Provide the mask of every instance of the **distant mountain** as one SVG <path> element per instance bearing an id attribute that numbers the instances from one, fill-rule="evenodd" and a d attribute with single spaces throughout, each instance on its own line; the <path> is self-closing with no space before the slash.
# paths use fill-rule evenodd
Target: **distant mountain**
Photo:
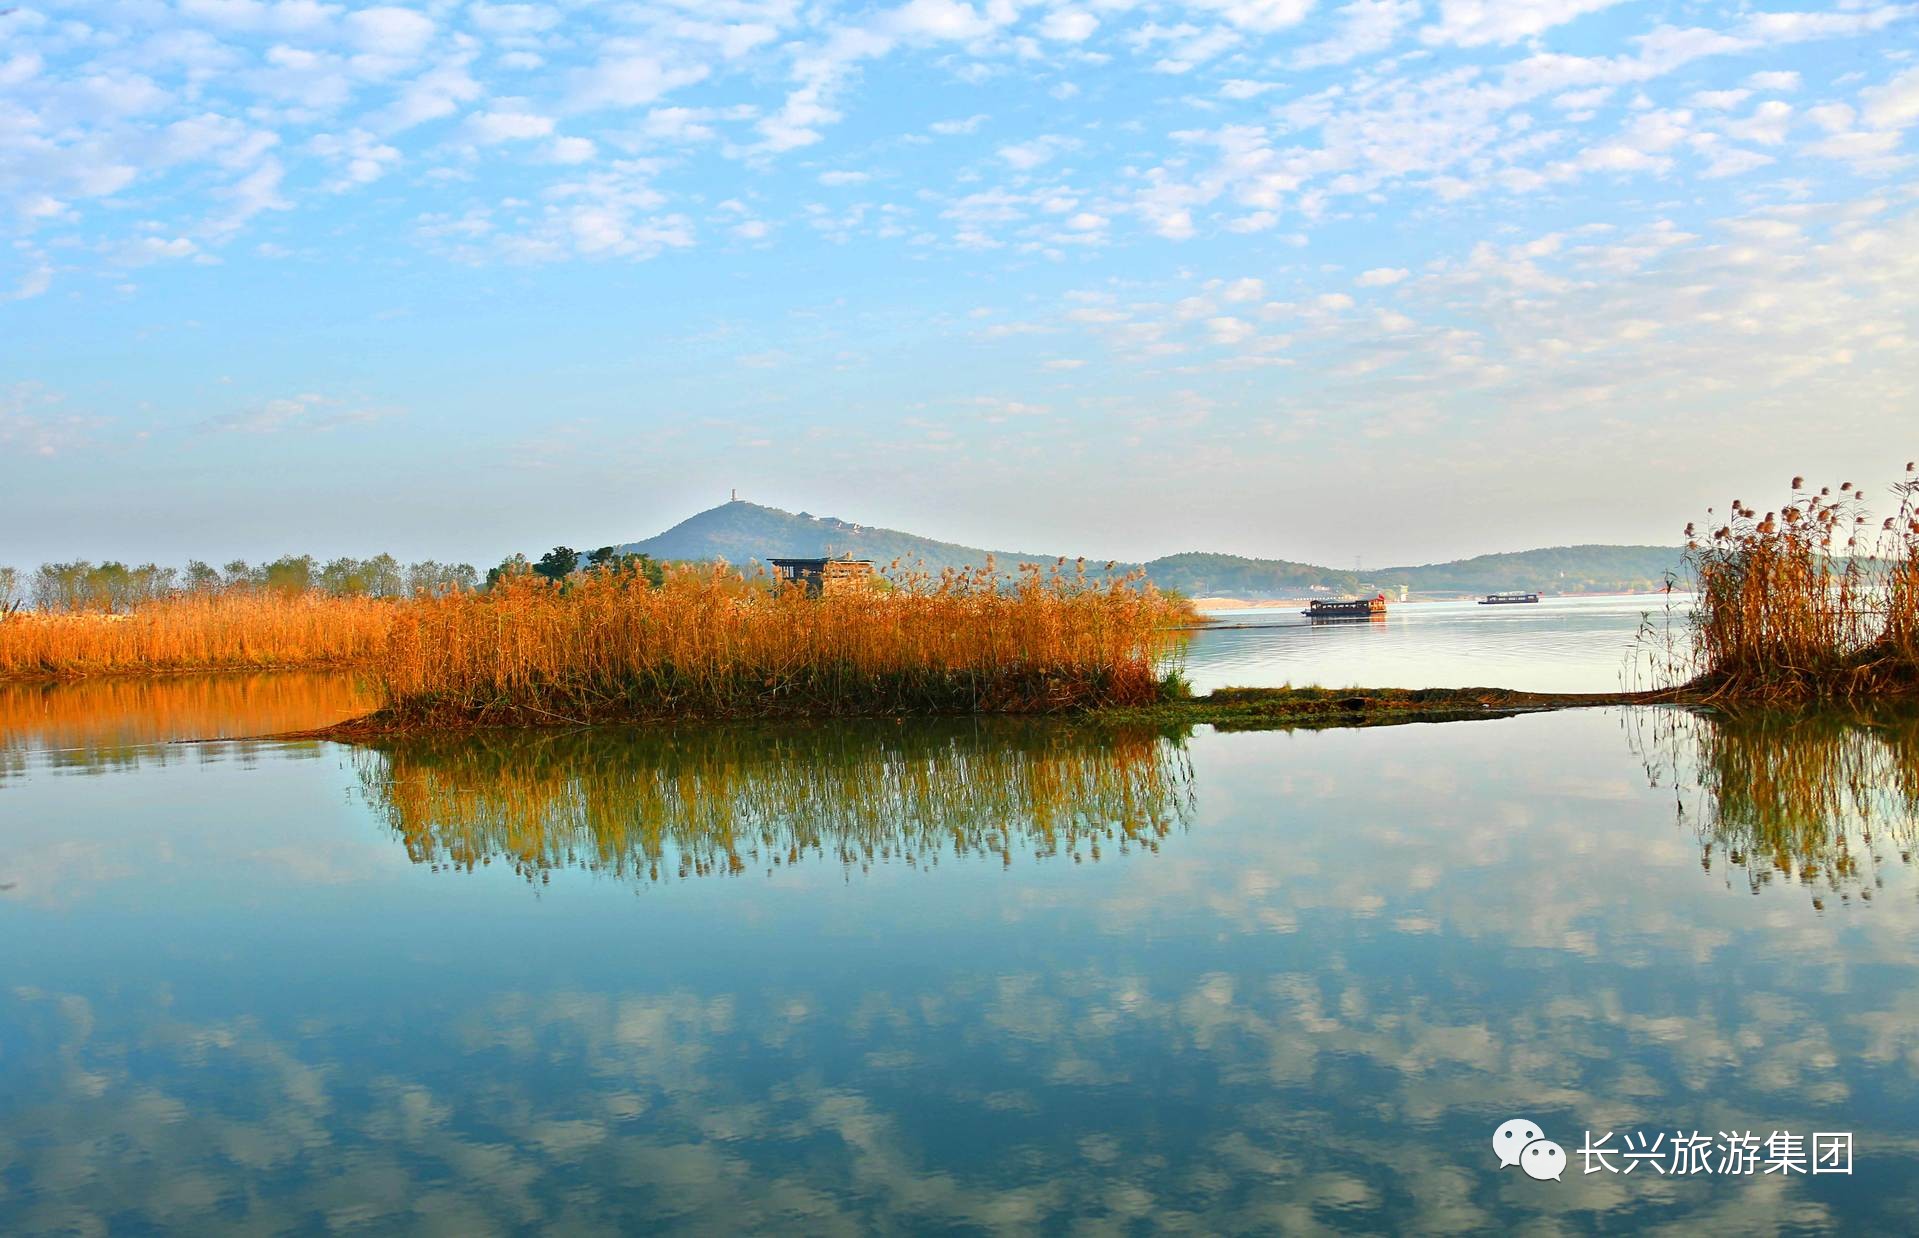
<path id="1" fill-rule="evenodd" d="M 1485 555 L 1457 561 L 1413 567 L 1388 568 L 1371 574 L 1373 579 L 1386 586 L 1405 585 L 1417 592 L 1487 592 L 1522 589 L 1555 592 L 1600 592 L 1645 591 L 1662 587 L 1667 573 L 1680 574 L 1682 553 L 1678 547 L 1589 544 Z"/>
<path id="2" fill-rule="evenodd" d="M 1143 564 L 1118 564 L 1120 571 L 1143 566 L 1156 585 L 1192 596 L 1281 598 L 1406 586 L 1421 593 L 1479 593 L 1510 589 L 1534 589 L 1551 592 L 1605 592 L 1657 589 L 1667 571 L 1679 568 L 1679 550 L 1675 547 L 1584 545 L 1479 556 L 1454 562 L 1356 572 L 1282 560 L 1193 552 L 1171 555 Z M 922 563 L 933 571 L 982 565 L 990 555 L 1001 569 L 1010 571 L 1021 562 L 1051 563 L 1057 555 L 1026 552 L 990 551 L 840 519 L 786 511 L 738 500 L 699 513 L 653 537 L 621 546 L 621 550 L 665 560 L 746 562 L 781 557 L 829 556 L 849 552 L 883 567 L 896 560 L 908 566 Z"/>
<path id="3" fill-rule="evenodd" d="M 1362 582 L 1357 573 L 1289 561 L 1200 552 L 1187 552 L 1156 559 L 1145 565 L 1151 579 L 1162 588 L 1175 590 L 1190 597 L 1217 596 L 1247 598 L 1302 597 L 1316 590 L 1332 593 L 1355 593 Z"/>
<path id="4" fill-rule="evenodd" d="M 989 551 L 810 513 L 795 513 L 738 500 L 696 514 L 652 538 L 622 546 L 624 552 L 646 554 L 661 560 L 704 561 L 724 559 L 735 564 L 778 557 L 832 556 L 847 552 L 883 567 L 896 559 L 909 566 L 923 562 L 928 569 L 962 568 L 983 564 L 990 553 L 999 567 L 1010 572 L 1019 562 L 1051 562 L 1057 556 Z"/>

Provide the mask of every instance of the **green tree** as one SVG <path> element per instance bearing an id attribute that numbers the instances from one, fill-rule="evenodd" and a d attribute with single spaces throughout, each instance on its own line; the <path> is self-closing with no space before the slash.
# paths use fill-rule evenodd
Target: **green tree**
<path id="1" fill-rule="evenodd" d="M 189 590 L 202 593 L 216 591 L 221 585 L 221 573 L 209 564 L 196 559 L 188 562 L 184 573 L 186 586 Z"/>
<path id="2" fill-rule="evenodd" d="M 534 572 L 550 580 L 562 581 L 579 567 L 580 553 L 566 546 L 556 546 L 544 555 L 533 568 Z"/>
<path id="3" fill-rule="evenodd" d="M 284 556 L 266 565 L 261 569 L 262 581 L 267 588 L 282 592 L 293 593 L 306 592 L 315 584 L 315 561 L 311 555 L 297 556 Z"/>
<path id="4" fill-rule="evenodd" d="M 368 591 L 376 597 L 391 598 L 403 596 L 406 591 L 405 572 L 401 565 L 391 554 L 382 553 L 364 562 L 364 568 L 368 584 Z"/>
<path id="5" fill-rule="evenodd" d="M 470 591 L 477 586 L 477 573 L 471 564 L 443 564 L 429 559 L 409 565 L 405 570 L 405 591 L 408 596 L 419 595 L 440 596 L 451 592 Z M 490 571 L 489 582 L 497 577 Z"/>
<path id="6" fill-rule="evenodd" d="M 489 569 L 486 578 L 486 584 L 490 588 L 506 577 L 527 573 L 533 569 L 525 555 L 516 553 L 503 560 L 499 566 Z"/>
<path id="7" fill-rule="evenodd" d="M 43 611 L 73 611 L 87 608 L 90 602 L 88 581 L 94 570 L 94 565 L 87 560 L 62 563 L 43 563 L 36 570 L 32 586 L 33 601 L 36 608 Z"/>
<path id="8" fill-rule="evenodd" d="M 664 573 L 663 565 L 646 554 L 620 553 L 614 546 L 603 546 L 587 555 L 587 570 L 610 572 L 630 571 L 639 573 L 652 585 L 657 586 L 663 583 Z"/>
<path id="9" fill-rule="evenodd" d="M 354 558 L 343 556 L 327 562 L 319 571 L 317 581 L 319 588 L 328 593 L 339 596 L 355 596 L 370 592 L 369 575 L 366 564 Z"/>
<path id="10" fill-rule="evenodd" d="M 9 566 L 0 566 L 0 615 L 10 614 L 22 609 L 27 599 L 26 587 L 18 570 Z"/>

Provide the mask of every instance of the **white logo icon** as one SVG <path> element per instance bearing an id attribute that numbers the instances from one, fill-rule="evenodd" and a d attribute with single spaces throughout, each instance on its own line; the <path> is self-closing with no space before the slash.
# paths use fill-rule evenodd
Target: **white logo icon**
<path id="1" fill-rule="evenodd" d="M 1545 1138 L 1540 1125 L 1528 1119 L 1511 1119 L 1501 1124 L 1494 1132 L 1493 1143 L 1501 1168 L 1518 1165 L 1528 1176 L 1538 1180 L 1559 1180 L 1567 1162 L 1566 1153 L 1560 1145 Z"/>
<path id="2" fill-rule="evenodd" d="M 1512 1119 L 1501 1124 L 1494 1133 L 1493 1145 L 1502 1168 L 1520 1164 L 1522 1149 L 1531 1142 L 1543 1139 L 1543 1132 L 1535 1122 L 1523 1119 Z"/>
<path id="3" fill-rule="evenodd" d="M 1566 1164 L 1566 1154 L 1561 1146 L 1549 1140 L 1539 1139 L 1527 1145 L 1522 1152 L 1521 1166 L 1525 1173 L 1536 1180 L 1559 1180 Z"/>

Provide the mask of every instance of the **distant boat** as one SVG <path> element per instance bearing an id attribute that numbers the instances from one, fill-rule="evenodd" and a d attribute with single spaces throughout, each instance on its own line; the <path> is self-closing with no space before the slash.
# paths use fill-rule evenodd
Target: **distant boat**
<path id="1" fill-rule="evenodd" d="M 1486 605 L 1532 604 L 1541 602 L 1540 596 L 1537 592 L 1511 591 L 1488 594 L 1477 604 Z"/>
<path id="2" fill-rule="evenodd" d="M 1308 608 L 1301 613 L 1315 620 L 1384 618 L 1387 605 L 1384 595 L 1380 594 L 1371 599 L 1329 601 L 1311 600 Z"/>

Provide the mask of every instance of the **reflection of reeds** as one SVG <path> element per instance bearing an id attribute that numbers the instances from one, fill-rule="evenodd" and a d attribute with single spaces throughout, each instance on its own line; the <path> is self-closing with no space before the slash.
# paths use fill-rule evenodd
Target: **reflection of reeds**
<path id="1" fill-rule="evenodd" d="M 1885 845 L 1893 846 L 1901 862 L 1910 862 L 1919 831 L 1919 711 L 1907 708 L 1866 712 L 1751 710 L 1710 714 L 1662 711 L 1641 733 L 1642 751 L 1656 775 L 1670 775 L 1679 793 L 1678 813 L 1702 839 L 1702 862 L 1710 869 L 1718 856 L 1744 873 L 1754 891 L 1774 880 L 1795 881 L 1846 897 L 1871 898 Z"/>
<path id="2" fill-rule="evenodd" d="M 123 615 L 94 611 L 20 612 L 0 617 L 0 676 L 93 674 L 100 672 L 251 669 L 344 664 L 367 661 L 383 649 L 388 623 L 397 603 L 369 598 L 259 590 L 236 590 L 217 593 L 190 594 L 144 604 Z"/>
<path id="3" fill-rule="evenodd" d="M 30 746 L 59 753 L 62 761 L 113 759 L 175 740 L 250 736 L 324 726 L 364 712 L 374 704 L 371 691 L 348 672 L 276 672 L 272 673 L 166 677 L 110 677 L 34 683 L 0 682 L 0 753 L 19 752 Z"/>
<path id="4" fill-rule="evenodd" d="M 986 571 L 898 577 L 886 590 L 849 589 L 821 596 L 717 567 L 671 570 L 658 586 L 636 572 L 591 573 L 560 588 L 531 575 L 509 576 L 487 591 L 416 600 L 398 613 L 380 670 L 392 724 L 543 725 L 697 715 L 713 717 L 1053 712 L 1094 706 L 1151 704 L 1161 696 L 1161 660 L 1176 607 L 1135 576 L 1091 581 L 1080 571 L 1025 569 L 1015 579 Z"/>
<path id="5" fill-rule="evenodd" d="M 991 855 L 1010 865 L 1017 854 L 1098 860 L 1108 850 L 1153 849 L 1189 812 L 1190 776 L 1182 748 L 1152 732 L 1088 733 L 1011 720 L 985 725 L 932 722 L 910 725 L 843 723 L 828 729 L 704 728 L 676 733 L 625 729 L 536 733 L 503 731 L 400 739 L 360 751 L 361 783 L 416 861 L 465 869 L 498 861 L 542 881 L 551 870 L 577 867 L 640 881 L 771 868 L 822 858 L 861 868 L 876 861 L 931 865 L 944 856 Z"/>

